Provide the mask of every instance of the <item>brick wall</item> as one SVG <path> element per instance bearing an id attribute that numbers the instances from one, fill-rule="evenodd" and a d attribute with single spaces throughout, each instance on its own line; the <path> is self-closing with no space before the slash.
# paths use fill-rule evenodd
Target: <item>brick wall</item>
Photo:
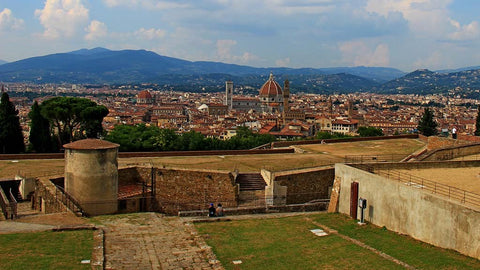
<path id="1" fill-rule="evenodd" d="M 279 185 L 287 187 L 286 204 L 294 204 L 305 203 L 313 200 L 322 199 L 329 199 L 329 188 L 333 185 L 335 172 L 334 168 L 328 168 L 326 169 L 312 169 L 296 171 L 291 171 L 283 173 L 275 173 L 274 181 Z"/>

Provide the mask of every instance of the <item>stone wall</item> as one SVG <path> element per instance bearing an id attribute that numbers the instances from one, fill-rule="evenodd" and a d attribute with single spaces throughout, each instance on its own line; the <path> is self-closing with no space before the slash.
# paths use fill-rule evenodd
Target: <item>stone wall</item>
<path id="1" fill-rule="evenodd" d="M 144 167 L 131 167 L 119 169 L 119 185 L 138 182 L 146 182 L 148 186 L 152 180 L 152 172 L 155 184 L 155 197 L 151 204 L 152 209 L 169 214 L 177 215 L 178 211 L 183 211 L 205 209 L 212 203 L 216 204 L 221 203 L 226 207 L 236 207 L 238 198 L 238 189 L 235 183 L 233 174 L 229 172 L 200 170 L 172 169 Z"/>
<path id="2" fill-rule="evenodd" d="M 228 172 L 208 171 L 200 171 L 173 169 L 155 169 L 156 179 L 156 199 L 161 210 L 166 213 L 171 214 L 177 214 L 179 210 L 191 210 L 208 208 L 210 202 L 215 204 L 222 203 L 224 207 L 237 207 L 238 191 L 232 174 Z"/>
<path id="3" fill-rule="evenodd" d="M 273 205 L 286 204 L 296 204 L 305 203 L 316 200 L 329 198 L 329 191 L 333 185 L 334 177 L 334 167 L 329 167 L 327 168 L 312 168 L 292 171 L 276 172 L 267 177 L 267 201 L 273 199 Z"/>
<path id="4" fill-rule="evenodd" d="M 352 182 L 358 182 L 358 197 L 367 199 L 367 209 L 365 209 L 365 219 L 378 226 L 384 226 L 388 229 L 399 233 L 406 234 L 420 240 L 443 248 L 454 249 L 461 253 L 480 259 L 480 213 L 479 209 L 472 208 L 423 191 L 412 186 L 407 186 L 401 183 L 343 164 L 335 164 L 336 181 L 341 181 L 338 211 L 345 214 L 350 214 L 350 189 Z M 360 216 L 359 208 L 357 216 Z"/>
<path id="5" fill-rule="evenodd" d="M 35 190 L 33 198 L 33 206 L 35 210 L 40 211 L 46 214 L 71 211 L 58 199 L 61 195 L 49 178 L 44 177 L 36 180 L 35 183 Z"/>
<path id="6" fill-rule="evenodd" d="M 467 144 L 459 145 L 448 147 L 441 149 L 437 149 L 430 153 L 429 153 L 422 158 L 423 161 L 446 160 L 454 159 L 454 158 L 466 156 L 470 155 L 479 154 L 480 152 L 480 143 L 476 143 L 472 144 Z"/>

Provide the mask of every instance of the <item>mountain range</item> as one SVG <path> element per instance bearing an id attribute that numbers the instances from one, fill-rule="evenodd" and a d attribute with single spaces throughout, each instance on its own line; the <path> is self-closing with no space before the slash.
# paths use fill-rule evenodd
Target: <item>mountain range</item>
<path id="1" fill-rule="evenodd" d="M 0 65 L 2 65 L 8 63 L 8 62 L 0 59 Z"/>
<path id="2" fill-rule="evenodd" d="M 122 83 L 153 83 L 188 89 L 189 86 L 212 87 L 217 90 L 223 88 L 225 80 L 233 80 L 235 84 L 257 86 L 261 86 L 271 72 L 278 78 L 287 78 L 291 81 L 292 91 L 318 93 L 351 92 L 368 91 L 386 93 L 420 93 L 425 94 L 443 92 L 453 88 L 459 88 L 471 89 L 480 87 L 479 67 L 473 67 L 454 70 L 447 70 L 436 72 L 425 70 L 418 70 L 407 74 L 397 69 L 381 67 L 294 68 L 261 68 L 217 62 L 203 61 L 194 62 L 160 55 L 150 51 L 142 50 L 126 50 L 114 51 L 99 47 L 92 49 L 82 49 L 70 52 L 53 54 L 25 59 L 0 65 L 0 81 L 9 82 L 64 83 L 109 84 Z"/>

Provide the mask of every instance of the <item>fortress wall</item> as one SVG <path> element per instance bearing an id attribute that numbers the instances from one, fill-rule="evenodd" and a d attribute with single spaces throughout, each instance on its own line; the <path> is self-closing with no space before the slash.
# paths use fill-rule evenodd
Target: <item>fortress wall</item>
<path id="1" fill-rule="evenodd" d="M 164 212 L 170 214 L 177 214 L 179 210 L 186 210 L 207 209 L 210 202 L 216 204 L 221 203 L 226 207 L 237 207 L 237 188 L 232 174 L 227 172 L 203 171 L 182 170 L 168 169 L 160 169 L 156 168 L 154 173 L 156 174 L 156 199 L 158 203 L 158 207 Z"/>
<path id="2" fill-rule="evenodd" d="M 375 163 L 353 164 L 347 164 L 350 166 L 364 170 L 385 170 L 392 169 L 390 170 L 403 169 L 418 169 L 441 168 L 451 168 L 474 167 L 480 167 L 480 160 L 476 161 L 436 161 L 414 162 L 387 162 Z"/>
<path id="3" fill-rule="evenodd" d="M 397 182 L 389 180 L 377 175 L 343 164 L 335 164 L 336 181 L 341 181 L 338 211 L 345 214 L 350 214 L 350 186 L 354 181 L 359 183 L 358 197 L 367 199 L 367 207 L 365 211 L 365 219 L 378 226 L 384 226 L 388 229 L 396 232 L 409 235 L 419 240 L 444 248 L 453 249 L 466 255 L 480 259 L 480 211 L 449 200 Z M 359 218 L 361 212 L 357 207 Z"/>
<path id="4" fill-rule="evenodd" d="M 61 195 L 57 194 L 56 188 L 49 178 L 43 177 L 35 180 L 35 191 L 33 199 L 33 206 L 35 210 L 41 211 L 46 214 L 70 211 L 60 200 Z"/>
<path id="5" fill-rule="evenodd" d="M 333 168 L 322 168 L 320 169 L 311 169 L 285 172 L 281 173 L 274 173 L 274 181 L 276 186 L 286 188 L 286 204 L 296 204 L 305 203 L 313 200 L 322 199 L 329 199 L 329 190 L 333 184 L 335 169 Z"/>
<path id="6" fill-rule="evenodd" d="M 470 155 L 479 154 L 480 152 L 480 143 L 474 143 L 476 144 L 462 145 L 455 146 L 444 148 L 446 149 L 439 149 L 424 158 L 423 161 L 446 160 L 447 160 Z"/>
<path id="7" fill-rule="evenodd" d="M 229 172 L 199 170 L 171 169 L 144 167 L 131 167 L 119 169 L 119 184 L 146 182 L 149 186 L 154 173 L 156 194 L 153 208 L 168 214 L 177 215 L 179 211 L 183 211 L 203 209 L 208 209 L 210 202 L 216 205 L 221 202 L 224 207 L 236 207 L 238 194 L 233 174 Z"/>

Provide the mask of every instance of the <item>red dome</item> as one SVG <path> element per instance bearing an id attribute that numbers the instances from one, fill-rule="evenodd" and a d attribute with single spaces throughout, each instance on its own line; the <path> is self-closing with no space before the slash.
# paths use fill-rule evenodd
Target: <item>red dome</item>
<path id="1" fill-rule="evenodd" d="M 149 91 L 145 90 L 144 90 L 140 92 L 139 92 L 137 96 L 138 99 L 152 99 L 152 97 Z"/>
<path id="2" fill-rule="evenodd" d="M 262 96 L 275 96 L 282 95 L 282 89 L 280 85 L 274 80 L 273 75 L 274 74 L 270 74 L 270 76 L 267 82 L 261 87 L 259 95 Z"/>

